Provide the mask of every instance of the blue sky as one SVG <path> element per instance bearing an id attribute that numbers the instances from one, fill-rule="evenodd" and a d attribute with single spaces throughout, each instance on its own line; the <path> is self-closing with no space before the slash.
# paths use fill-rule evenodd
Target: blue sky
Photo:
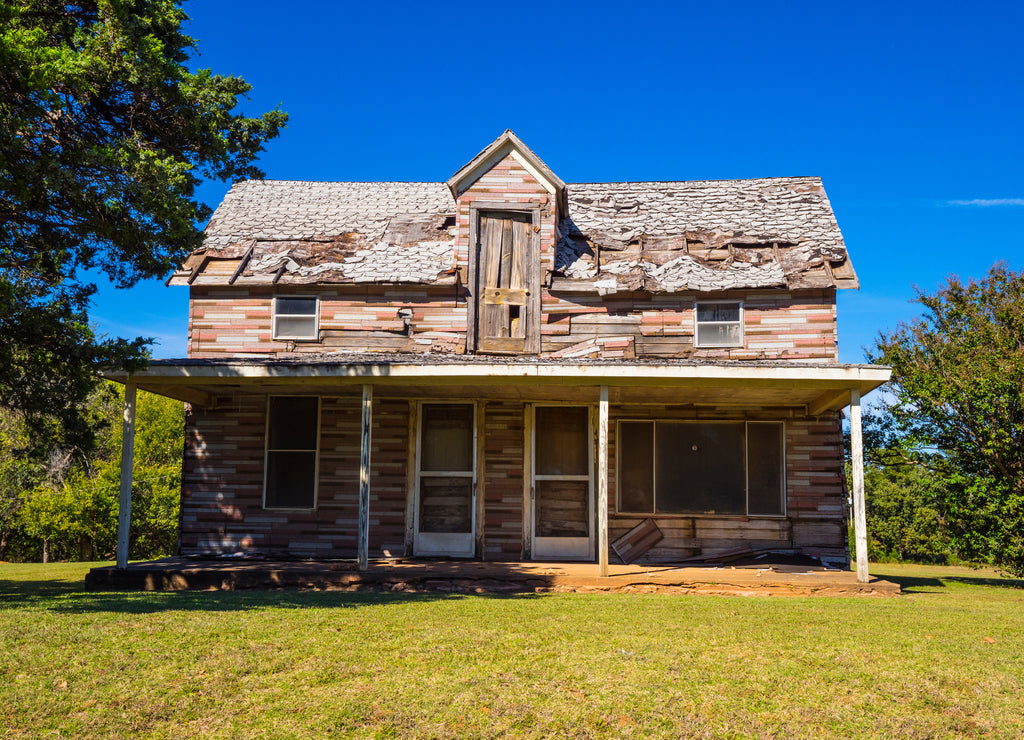
<path id="1" fill-rule="evenodd" d="M 823 179 L 863 287 L 839 294 L 840 360 L 859 363 L 878 332 L 916 315 L 914 285 L 932 293 L 950 274 L 980 278 L 998 259 L 1024 270 L 1024 3 L 901 2 L 815 3 L 598 2 L 533 4 L 280 2 L 200 0 L 184 5 L 200 52 L 193 65 L 244 77 L 254 88 L 241 110 L 255 115 L 279 104 L 292 115 L 287 131 L 269 145 L 260 165 L 272 179 L 443 181 L 506 128 L 512 128 L 564 181 L 689 180 L 819 174 Z M 102 286 L 91 314 L 101 333 L 158 338 L 155 357 L 184 357 L 188 291 L 153 281 L 127 291 Z M 216 206 L 229 185 L 209 182 L 201 191 L 202 200 Z"/>

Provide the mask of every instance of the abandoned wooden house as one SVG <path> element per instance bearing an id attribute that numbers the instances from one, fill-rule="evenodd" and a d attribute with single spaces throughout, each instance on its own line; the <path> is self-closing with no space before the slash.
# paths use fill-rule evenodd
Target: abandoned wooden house
<path id="1" fill-rule="evenodd" d="M 132 416 L 136 386 L 188 402 L 180 539 L 181 554 L 240 554 L 343 558 L 424 557 L 512 561 L 671 562 L 738 547 L 804 554 L 845 566 L 849 563 L 841 413 L 850 404 L 856 449 L 860 397 L 889 379 L 889 369 L 838 362 L 836 292 L 859 285 L 820 178 L 789 177 L 746 180 L 566 184 L 508 130 L 444 183 L 243 181 L 232 188 L 206 228 L 205 244 L 168 281 L 190 290 L 188 357 L 157 361 L 134 375 L 110 375 L 126 384 L 125 489 L 130 481 Z M 855 502 L 862 506 L 859 456 L 854 454 Z"/>

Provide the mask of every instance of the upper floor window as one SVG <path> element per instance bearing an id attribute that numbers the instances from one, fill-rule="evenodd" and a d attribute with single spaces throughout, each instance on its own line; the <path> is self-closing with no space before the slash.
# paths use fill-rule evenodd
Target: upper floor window
<path id="1" fill-rule="evenodd" d="M 739 347 L 743 345 L 742 304 L 738 301 L 728 301 L 726 302 L 700 302 L 696 304 L 696 319 L 695 324 L 696 338 L 695 347 Z"/>
<path id="2" fill-rule="evenodd" d="M 314 297 L 275 297 L 273 301 L 273 339 L 308 340 L 318 340 L 318 299 Z"/>

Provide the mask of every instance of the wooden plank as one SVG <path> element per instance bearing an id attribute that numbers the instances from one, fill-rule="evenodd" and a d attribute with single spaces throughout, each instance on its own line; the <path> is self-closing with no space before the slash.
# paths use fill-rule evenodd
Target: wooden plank
<path id="1" fill-rule="evenodd" d="M 476 472 L 476 479 L 474 488 L 476 509 L 475 535 L 476 557 L 483 558 L 485 551 L 485 528 L 486 476 L 486 402 L 481 400 L 476 403 L 477 410 L 474 431 L 476 446 L 475 460 Z"/>
<path id="2" fill-rule="evenodd" d="M 600 388 L 598 432 L 598 540 L 599 576 L 608 576 L 608 437 L 609 415 L 608 386 L 603 384 Z"/>
<path id="3" fill-rule="evenodd" d="M 863 462 L 863 447 L 860 397 L 859 389 L 850 390 L 851 462 L 853 485 L 853 498 L 857 577 L 858 581 L 864 583 L 869 582 L 866 528 L 866 516 Z"/>
<path id="4" fill-rule="evenodd" d="M 525 342 L 524 338 L 518 337 L 481 337 L 479 343 L 478 349 L 483 352 L 495 352 L 518 353 L 523 351 Z"/>
<path id="5" fill-rule="evenodd" d="M 485 287 L 484 291 L 483 300 L 486 305 L 521 306 L 525 305 L 529 291 L 523 288 L 507 288 Z"/>
<path id="6" fill-rule="evenodd" d="M 368 566 L 369 509 L 372 418 L 372 408 L 373 388 L 372 384 L 363 384 L 362 389 L 361 445 L 359 482 L 359 511 L 357 557 L 357 566 L 359 570 L 366 570 Z"/>
<path id="7" fill-rule="evenodd" d="M 612 548 L 625 564 L 630 564 L 644 554 L 665 537 L 653 519 L 648 518 L 611 543 Z"/>
<path id="8" fill-rule="evenodd" d="M 512 221 L 513 240 L 512 269 L 508 288 L 515 290 L 524 290 L 526 294 L 522 298 L 521 308 L 509 308 L 509 336 L 525 338 L 528 321 L 526 303 L 530 287 L 525 282 L 525 261 L 530 251 L 532 231 L 529 215 L 519 214 Z M 538 324 L 535 319 L 532 324 Z"/>
<path id="9" fill-rule="evenodd" d="M 532 525 L 533 511 L 532 504 L 533 482 L 533 418 L 534 410 L 532 404 L 527 403 L 523 405 L 524 421 L 523 448 L 523 497 L 522 560 L 526 561 L 532 559 Z"/>
<path id="10" fill-rule="evenodd" d="M 118 521 L 118 535 L 116 553 L 117 568 L 125 569 L 128 563 L 129 537 L 131 514 L 131 499 L 133 471 L 135 424 L 136 398 L 136 384 L 129 380 L 125 385 L 125 392 L 123 408 L 122 441 Z"/>
<path id="11" fill-rule="evenodd" d="M 468 280 L 467 285 L 469 292 L 467 304 L 467 315 L 466 352 L 473 352 L 477 347 L 478 317 L 480 298 L 480 279 L 479 256 L 480 220 L 481 216 L 472 203 L 469 210 L 468 272 Z"/>
<path id="12" fill-rule="evenodd" d="M 481 216 L 481 235 L 479 257 L 483 269 L 481 283 L 478 289 L 481 299 L 486 287 L 499 287 L 502 228 L 502 223 L 500 219 L 488 216 Z M 478 303 L 479 333 L 480 338 L 501 336 L 500 307 L 487 306 L 482 300 Z"/>
<path id="13" fill-rule="evenodd" d="M 532 353 L 541 353 L 540 322 L 542 317 L 541 286 L 540 278 L 541 274 L 541 211 L 535 205 L 531 212 L 532 217 L 530 227 L 529 250 L 524 254 L 525 264 L 526 287 L 530 290 L 529 302 L 526 312 L 524 330 L 526 341 L 525 350 Z"/>
<path id="14" fill-rule="evenodd" d="M 504 288 L 510 287 L 514 246 L 514 231 L 512 218 L 504 217 L 500 219 L 501 229 L 500 245 L 497 270 L 497 281 L 493 283 L 488 283 L 488 287 L 492 286 Z"/>
<path id="15" fill-rule="evenodd" d="M 418 464 L 417 443 L 418 416 L 419 404 L 415 401 L 410 400 L 408 404 L 409 413 L 406 462 L 406 499 L 405 522 L 404 551 L 405 556 L 409 557 L 413 555 L 414 541 L 417 468 Z"/>
<path id="16" fill-rule="evenodd" d="M 251 260 L 254 251 L 255 241 L 254 239 L 252 243 L 241 260 L 237 268 L 227 283 L 232 286 L 245 270 Z"/>

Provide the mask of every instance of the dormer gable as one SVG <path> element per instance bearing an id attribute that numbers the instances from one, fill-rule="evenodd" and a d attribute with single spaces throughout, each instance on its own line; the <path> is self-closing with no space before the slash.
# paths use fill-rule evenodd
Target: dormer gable
<path id="1" fill-rule="evenodd" d="M 502 134 L 451 177 L 446 184 L 456 201 L 482 177 L 509 156 L 517 162 L 552 196 L 556 205 L 556 216 L 565 215 L 567 208 L 566 185 L 544 162 L 509 129 Z"/>

